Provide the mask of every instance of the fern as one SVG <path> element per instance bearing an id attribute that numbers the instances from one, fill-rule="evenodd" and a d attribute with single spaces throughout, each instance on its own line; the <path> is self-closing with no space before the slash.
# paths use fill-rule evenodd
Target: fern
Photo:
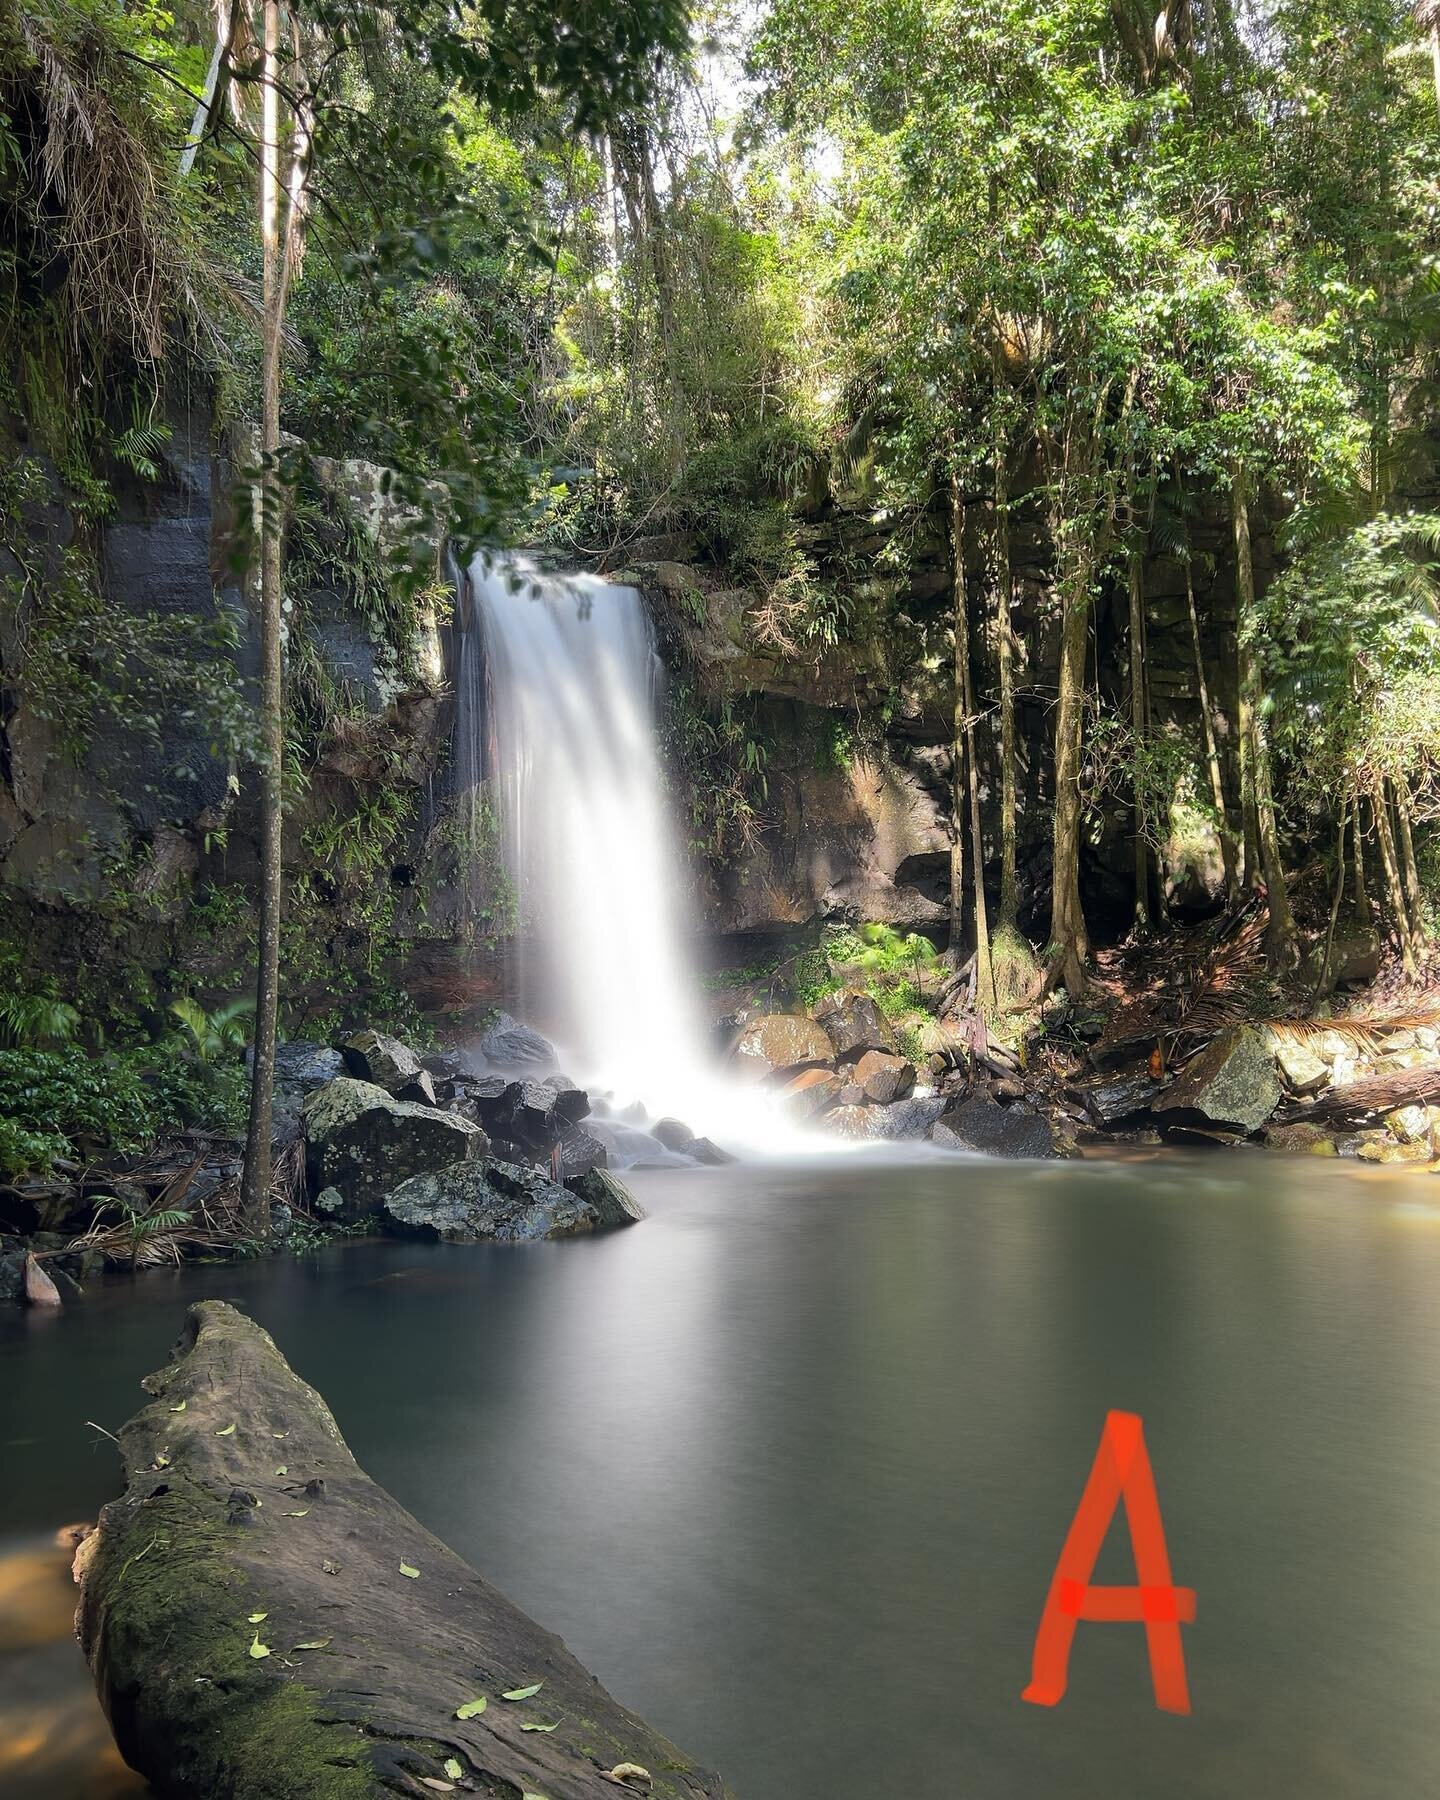
<path id="1" fill-rule="evenodd" d="M 73 1006 L 52 996 L 26 993 L 0 994 L 0 1041 L 12 1048 L 47 1048 L 72 1041 L 79 1029 L 80 1015 Z"/>

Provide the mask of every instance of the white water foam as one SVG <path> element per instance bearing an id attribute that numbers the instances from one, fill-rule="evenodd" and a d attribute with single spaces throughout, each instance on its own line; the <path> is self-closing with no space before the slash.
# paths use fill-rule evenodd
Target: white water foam
<path id="1" fill-rule="evenodd" d="M 543 573 L 523 558 L 477 557 L 469 572 L 472 607 L 459 662 L 457 756 L 461 785 L 488 774 L 500 813 L 506 868 L 515 887 L 526 954 L 518 970 L 515 1010 L 549 1030 L 575 1079 L 613 1092 L 617 1108 L 639 1101 L 654 1119 L 669 1114 L 728 1147 L 776 1154 L 839 1147 L 777 1112 L 773 1097 L 717 1066 L 701 1012 L 697 969 L 687 947 L 690 923 L 677 830 L 669 814 L 656 745 L 655 702 L 661 667 L 640 592 L 587 575 Z"/>

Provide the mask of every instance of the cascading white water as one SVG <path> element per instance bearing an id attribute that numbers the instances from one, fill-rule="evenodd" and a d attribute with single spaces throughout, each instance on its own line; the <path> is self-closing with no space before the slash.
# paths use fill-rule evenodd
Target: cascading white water
<path id="1" fill-rule="evenodd" d="M 544 575 L 526 560 L 480 558 L 470 567 L 472 614 L 461 649 L 456 773 L 463 791 L 487 774 L 498 799 L 506 864 L 515 887 L 525 948 L 517 1007 L 552 1032 L 573 1076 L 613 1091 L 618 1105 L 640 1100 L 654 1116 L 671 1112 L 699 1131 L 769 1149 L 785 1148 L 802 1136 L 761 1095 L 721 1076 L 706 1052 L 696 973 L 685 948 L 685 908 L 675 831 L 667 811 L 655 742 L 655 698 L 660 669 L 648 616 L 638 591 L 580 574 Z"/>

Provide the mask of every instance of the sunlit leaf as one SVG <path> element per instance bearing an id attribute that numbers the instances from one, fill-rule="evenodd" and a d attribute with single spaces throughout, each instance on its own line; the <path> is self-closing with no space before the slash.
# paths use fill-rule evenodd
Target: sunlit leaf
<path id="1" fill-rule="evenodd" d="M 418 1578 L 420 1573 L 419 1569 L 406 1563 L 402 1562 L 399 1565 L 399 1572 L 403 1575 L 409 1578 Z"/>
<path id="2" fill-rule="evenodd" d="M 465 1703 L 456 1710 L 455 1717 L 461 1720 L 467 1720 L 477 1716 L 485 1711 L 488 1703 L 486 1696 L 479 1696 Z"/>
<path id="3" fill-rule="evenodd" d="M 173 1413 L 180 1413 L 185 1411 L 187 1407 L 187 1401 L 183 1400 L 169 1409 Z"/>
<path id="4" fill-rule="evenodd" d="M 500 1696 L 505 1700 L 510 1701 L 521 1701 L 531 1697 L 540 1691 L 544 1684 L 543 1680 L 530 1685 L 505 1692 Z"/>
<path id="5" fill-rule="evenodd" d="M 218 1429 L 213 1435 L 225 1437 L 232 1435 L 236 1432 L 236 1425 L 233 1423 L 226 1427 Z"/>
<path id="6" fill-rule="evenodd" d="M 291 1517 L 302 1518 L 308 1515 L 309 1508 L 288 1510 L 285 1515 Z"/>
<path id="7" fill-rule="evenodd" d="M 532 1722 L 523 1724 L 521 1728 L 524 1732 L 550 1733 L 558 1729 L 558 1722 L 545 1724 Z"/>
<path id="8" fill-rule="evenodd" d="M 443 1767 L 446 1775 L 453 1781 L 461 1780 L 464 1772 L 462 1764 L 454 1756 L 445 1760 Z"/>
<path id="9" fill-rule="evenodd" d="M 268 1617 L 268 1612 L 264 1611 L 257 1611 L 248 1616 L 248 1622 L 255 1624 L 262 1622 Z"/>
<path id="10" fill-rule="evenodd" d="M 257 1631 L 247 1652 L 252 1659 L 260 1659 L 268 1657 L 271 1653 L 270 1648 L 261 1643 Z"/>
<path id="11" fill-rule="evenodd" d="M 307 1651 L 320 1650 L 329 1646 L 333 1640 L 330 1636 L 320 1638 L 300 1643 L 294 1646 L 295 1651 Z"/>

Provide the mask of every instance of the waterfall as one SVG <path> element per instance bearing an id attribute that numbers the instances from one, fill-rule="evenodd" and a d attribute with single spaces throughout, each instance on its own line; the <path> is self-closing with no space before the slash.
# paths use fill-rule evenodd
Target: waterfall
<path id="1" fill-rule="evenodd" d="M 582 574 L 548 575 L 520 558 L 476 558 L 469 576 L 470 617 L 462 623 L 456 747 L 457 779 L 463 795 L 485 779 L 499 811 L 504 860 L 518 905 L 517 958 L 511 981 L 515 1010 L 551 1035 L 573 1078 L 613 1091 L 617 1106 L 640 1101 L 652 1115 L 675 1114 L 701 1134 L 721 1132 L 774 1149 L 797 1135 L 754 1093 L 722 1077 L 707 1054 L 696 972 L 686 946 L 688 919 L 676 830 L 669 815 L 656 747 L 655 700 L 661 669 L 648 616 L 639 591 Z"/>

